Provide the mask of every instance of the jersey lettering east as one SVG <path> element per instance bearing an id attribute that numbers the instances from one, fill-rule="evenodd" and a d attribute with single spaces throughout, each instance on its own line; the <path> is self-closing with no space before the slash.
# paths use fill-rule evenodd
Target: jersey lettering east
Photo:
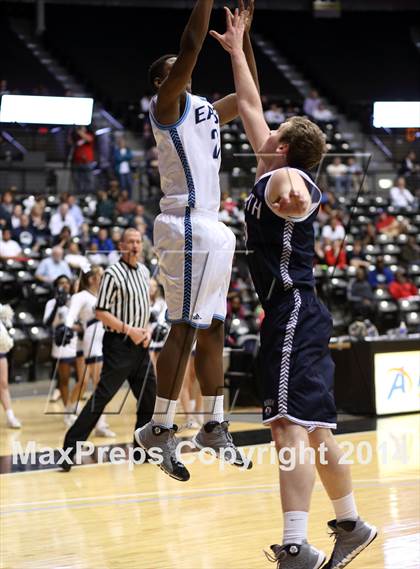
<path id="1" fill-rule="evenodd" d="M 201 122 L 207 121 L 213 118 L 215 124 L 219 124 L 219 118 L 213 107 L 209 105 L 203 105 L 195 109 L 195 120 L 196 124 L 203 123 Z"/>

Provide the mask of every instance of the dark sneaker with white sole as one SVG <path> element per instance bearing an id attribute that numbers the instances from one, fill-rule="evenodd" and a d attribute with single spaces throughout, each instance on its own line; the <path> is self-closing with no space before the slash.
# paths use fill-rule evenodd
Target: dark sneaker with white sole
<path id="1" fill-rule="evenodd" d="M 377 536 L 377 528 L 368 524 L 359 518 L 355 521 L 343 521 L 337 522 L 335 519 L 327 523 L 331 531 L 331 536 L 335 537 L 335 546 L 331 557 L 324 569 L 341 569 L 345 567 L 369 545 Z"/>
<path id="2" fill-rule="evenodd" d="M 267 559 L 272 562 L 277 564 L 277 569 L 319 569 L 325 563 L 326 557 L 325 553 L 313 547 L 305 540 L 302 544 L 274 545 L 271 546 L 272 554 L 265 552 Z"/>
<path id="3" fill-rule="evenodd" d="M 152 449 L 161 449 L 162 462 L 158 464 L 159 468 L 171 477 L 180 481 L 189 481 L 190 475 L 184 464 L 178 460 L 176 451 L 178 442 L 175 434 L 178 429 L 176 425 L 171 428 L 167 428 L 150 422 L 135 431 L 134 437 L 138 445 L 142 447 L 146 452 Z"/>
<path id="4" fill-rule="evenodd" d="M 241 450 L 237 448 L 233 442 L 232 437 L 228 430 L 229 422 L 227 421 L 220 423 L 216 421 L 210 421 L 203 425 L 196 435 L 192 439 L 192 441 L 198 449 L 213 449 L 218 457 L 223 459 L 232 464 L 239 467 L 245 467 L 248 471 L 253 466 L 252 461 L 246 459 Z"/>

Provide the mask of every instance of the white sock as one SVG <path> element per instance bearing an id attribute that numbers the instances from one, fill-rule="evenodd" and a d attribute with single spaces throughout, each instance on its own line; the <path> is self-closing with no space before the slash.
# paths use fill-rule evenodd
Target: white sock
<path id="1" fill-rule="evenodd" d="M 152 419 L 153 422 L 164 427 L 169 428 L 173 427 L 176 410 L 177 401 L 170 400 L 163 398 L 157 396 L 156 399 L 154 413 Z"/>
<path id="2" fill-rule="evenodd" d="M 96 429 L 104 429 L 108 427 L 108 426 L 105 419 L 104 415 L 101 415 L 98 420 L 98 421 L 96 425 Z"/>
<path id="3" fill-rule="evenodd" d="M 348 495 L 344 497 L 337 500 L 333 500 L 332 502 L 335 512 L 337 522 L 347 520 L 357 521 L 358 517 L 358 513 L 357 508 L 355 501 L 354 493 L 353 492 Z"/>
<path id="4" fill-rule="evenodd" d="M 292 544 L 296 544 L 301 545 L 307 538 L 308 512 L 300 511 L 290 511 L 284 513 L 283 545 Z"/>
<path id="5" fill-rule="evenodd" d="M 15 419 L 15 417 L 13 409 L 9 409 L 6 411 L 6 415 L 9 420 L 11 420 Z"/>
<path id="6" fill-rule="evenodd" d="M 203 404 L 204 422 L 216 421 L 220 423 L 224 421 L 224 411 L 223 407 L 224 403 L 224 396 L 222 395 L 220 396 L 203 396 Z"/>

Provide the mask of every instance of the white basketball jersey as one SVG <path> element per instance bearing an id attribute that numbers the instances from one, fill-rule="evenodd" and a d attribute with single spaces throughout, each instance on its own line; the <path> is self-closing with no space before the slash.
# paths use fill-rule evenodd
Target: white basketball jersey
<path id="1" fill-rule="evenodd" d="M 151 122 L 157 145 L 161 186 L 164 196 L 160 203 L 162 213 L 171 209 L 187 207 L 203 209 L 218 212 L 220 205 L 220 192 L 219 173 L 221 161 L 220 132 L 220 123 L 218 115 L 212 104 L 204 98 L 187 93 L 185 109 L 180 119 L 172 125 L 161 125 L 154 116 L 157 96 L 152 99 L 150 110 Z"/>

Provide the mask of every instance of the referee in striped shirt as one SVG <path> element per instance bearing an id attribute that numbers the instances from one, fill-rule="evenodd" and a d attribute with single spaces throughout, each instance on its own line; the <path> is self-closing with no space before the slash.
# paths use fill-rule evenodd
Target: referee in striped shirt
<path id="1" fill-rule="evenodd" d="M 68 456 L 74 457 L 77 441 L 86 441 L 104 410 L 127 378 L 133 393 L 138 401 L 136 429 L 150 421 L 153 414 L 156 391 L 156 381 L 149 357 L 148 348 L 150 341 L 148 326 L 150 311 L 149 283 L 150 277 L 148 269 L 139 262 L 142 249 L 141 234 L 131 227 L 125 231 L 121 243 L 122 255 L 120 261 L 106 269 L 100 287 L 96 309 L 96 316 L 103 324 L 106 330 L 103 341 L 103 366 L 99 383 L 77 419 L 65 436 L 63 449 L 72 449 Z M 61 466 L 65 470 L 70 470 L 71 465 L 64 462 Z"/>

